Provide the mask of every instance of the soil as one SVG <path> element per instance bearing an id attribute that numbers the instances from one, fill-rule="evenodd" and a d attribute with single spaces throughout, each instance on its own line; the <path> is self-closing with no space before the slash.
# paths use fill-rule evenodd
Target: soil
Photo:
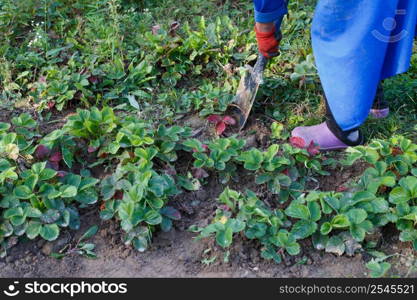
<path id="1" fill-rule="evenodd" d="M 94 224 L 100 224 L 100 230 L 91 240 L 96 246 L 97 259 L 88 259 L 75 254 L 69 255 L 60 260 L 47 256 L 53 251 L 57 251 L 65 245 L 78 237 L 68 232 L 53 243 L 45 242 L 41 240 L 21 243 L 12 250 L 10 255 L 0 261 L 0 277 L 143 277 L 284 277 L 367 277 L 367 270 L 364 263 L 371 258 L 364 254 L 359 253 L 352 257 L 343 256 L 339 257 L 335 255 L 314 250 L 307 242 L 303 247 L 303 253 L 295 257 L 286 257 L 280 265 L 262 260 L 255 245 L 246 241 L 235 243 L 230 252 L 228 262 L 224 262 L 224 253 L 211 242 L 206 240 L 197 242 L 193 240 L 194 234 L 180 228 L 188 224 L 181 224 L 169 232 L 161 232 L 155 235 L 150 249 L 143 253 L 138 252 L 123 244 L 121 240 L 121 232 L 114 221 L 102 222 L 97 215 L 91 215 L 83 218 L 83 230 Z M 383 248 L 388 253 L 399 253 L 403 255 L 399 260 L 394 261 L 393 273 L 402 276 L 406 276 L 410 262 L 409 258 L 413 257 L 413 253 L 409 245 L 389 240 L 383 242 Z M 185 223 L 190 223 L 203 214 L 200 206 Z M 217 257 L 211 265 L 207 263 L 212 257 Z M 417 272 L 407 274 L 411 277 L 417 277 Z"/>
<path id="2" fill-rule="evenodd" d="M 9 256 L 0 260 L 0 277 L 176 277 L 350 277 L 369 277 L 365 264 L 372 258 L 365 252 L 358 252 L 352 257 L 336 255 L 315 250 L 309 240 L 303 242 L 302 253 L 296 256 L 286 256 L 281 264 L 263 260 L 260 256 L 259 245 L 240 237 L 236 239 L 228 255 L 211 240 L 194 241 L 195 234 L 186 230 L 192 224 L 203 226 L 209 223 L 216 209 L 216 199 L 223 187 L 212 180 L 199 191 L 184 193 L 174 198 L 171 204 L 181 211 L 182 219 L 176 223 L 170 232 L 159 232 L 154 235 L 151 247 L 143 254 L 122 243 L 122 231 L 116 221 L 101 221 L 95 208 L 82 212 L 82 229 L 76 232 L 64 232 L 57 241 L 51 243 L 40 240 L 21 242 L 11 250 Z M 398 242 L 398 232 L 389 227 L 369 238 L 377 242 L 380 250 L 387 254 L 401 254 L 390 261 L 393 265 L 391 275 L 417 277 L 417 271 L 409 272 L 410 266 L 416 258 L 410 244 Z M 94 224 L 98 224 L 101 230 L 88 242 L 93 242 L 96 246 L 97 259 L 89 259 L 76 254 L 70 254 L 61 259 L 50 258 L 51 252 L 57 252 L 68 244 L 74 245 L 81 234 Z M 323 181 L 324 187 L 342 185 L 353 176 L 360 174 L 357 168 L 351 168 L 342 173 L 350 176 L 337 177 L 340 181 L 334 181 L 333 175 L 325 178 L 331 182 Z M 249 183 L 244 186 L 251 187 Z"/>
<path id="3" fill-rule="evenodd" d="M 369 277 L 369 273 L 364 264 L 372 258 L 365 252 L 358 251 L 354 256 L 339 256 L 314 249 L 309 240 L 303 241 L 302 252 L 296 256 L 285 256 L 281 264 L 263 260 L 260 256 L 259 245 L 242 237 L 236 238 L 232 247 L 228 253 L 219 248 L 212 240 L 195 241 L 195 234 L 186 230 L 192 223 L 201 226 L 207 225 L 213 216 L 216 208 L 216 199 L 224 187 L 217 182 L 217 178 L 211 174 L 211 180 L 198 191 L 184 193 L 171 200 L 172 204 L 182 213 L 182 219 L 174 223 L 174 228 L 169 232 L 158 232 L 154 234 L 152 246 L 146 252 L 141 253 L 124 244 L 122 240 L 123 234 L 116 221 L 102 221 L 98 215 L 98 209 L 94 207 L 81 212 L 82 229 L 76 232 L 66 231 L 54 242 L 46 242 L 40 239 L 33 241 L 22 241 L 11 249 L 8 256 L 0 260 L 0 277 Z M 400 254 L 389 261 L 393 264 L 390 275 L 417 277 L 417 271 L 409 272 L 411 265 L 416 258 L 410 244 L 398 242 L 398 233 L 392 228 L 387 228 L 371 237 L 378 245 L 378 249 L 387 254 Z M 57 252 L 67 245 L 74 245 L 81 234 L 91 226 L 96 224 L 100 226 L 99 232 L 89 241 L 96 245 L 97 259 L 89 259 L 74 253 L 59 259 L 50 257 L 51 252 Z M 347 186 L 349 182 L 360 176 L 367 165 L 356 164 L 350 168 L 330 170 L 332 175 L 320 178 L 318 187 L 323 190 L 333 190 L 337 187 Z M 247 147 L 267 147 L 269 131 L 261 122 L 248 123 L 248 129 L 242 135 L 247 141 Z M 244 173 L 239 173 L 240 182 L 231 185 L 236 189 L 243 190 L 247 188 L 256 189 L 265 201 L 269 199 L 266 191 L 260 190 L 252 181 L 247 181 Z M 60 126 L 65 117 L 64 112 L 53 124 Z M 11 118 L 5 115 L 0 115 L 0 119 L 6 120 Z"/>

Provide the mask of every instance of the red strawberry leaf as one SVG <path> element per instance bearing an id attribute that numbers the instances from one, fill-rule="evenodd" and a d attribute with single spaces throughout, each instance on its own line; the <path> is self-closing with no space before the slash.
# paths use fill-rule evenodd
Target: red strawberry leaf
<path id="1" fill-rule="evenodd" d="M 49 161 L 51 162 L 55 162 L 57 163 L 61 161 L 62 160 L 62 156 L 61 152 L 57 151 L 55 152 L 49 157 Z"/>
<path id="2" fill-rule="evenodd" d="M 235 125 L 236 123 L 235 119 L 229 116 L 225 116 L 222 121 L 228 125 Z"/>
<path id="3" fill-rule="evenodd" d="M 87 148 L 88 153 L 92 153 L 96 151 L 97 149 L 97 147 L 89 146 L 88 145 L 88 150 Z"/>
<path id="4" fill-rule="evenodd" d="M 336 192 L 343 192 L 347 190 L 348 188 L 346 186 L 342 185 L 340 186 L 339 186 L 336 188 Z"/>
<path id="5" fill-rule="evenodd" d="M 222 121 L 222 117 L 218 115 L 210 115 L 207 119 L 210 123 L 214 123 L 216 124 Z"/>
<path id="6" fill-rule="evenodd" d="M 40 144 L 41 145 L 38 145 L 35 151 L 35 157 L 40 160 L 44 160 L 45 159 L 49 156 L 50 152 L 50 149 L 44 145 Z"/>
<path id="7" fill-rule="evenodd" d="M 92 84 L 97 84 L 98 82 L 99 81 L 97 76 L 91 75 L 93 76 L 88 77 L 88 81 Z"/>
<path id="8" fill-rule="evenodd" d="M 58 171 L 57 174 L 57 176 L 63 178 L 61 177 L 65 177 L 68 173 L 65 171 Z"/>
<path id="9" fill-rule="evenodd" d="M 49 101 L 47 104 L 48 108 L 51 109 L 55 106 L 55 102 L 53 101 Z"/>
<path id="10" fill-rule="evenodd" d="M 293 147 L 300 148 L 302 149 L 306 147 L 306 144 L 304 139 L 300 137 L 295 136 L 290 138 L 290 143 Z"/>
<path id="11" fill-rule="evenodd" d="M 392 155 L 395 156 L 403 154 L 403 152 L 399 147 L 395 147 L 393 148 L 392 149 Z"/>
<path id="12" fill-rule="evenodd" d="M 123 191 L 121 190 L 117 190 L 114 195 L 113 198 L 115 199 L 122 200 L 123 198 Z"/>
<path id="13" fill-rule="evenodd" d="M 218 123 L 217 123 L 216 127 L 216 131 L 217 135 L 221 135 L 225 130 L 226 128 L 226 124 L 222 121 Z"/>
<path id="14" fill-rule="evenodd" d="M 319 149 L 321 148 L 313 142 L 315 141 L 311 141 L 308 147 L 307 146 L 307 150 L 311 156 L 315 156 L 319 154 L 320 153 Z"/>
<path id="15" fill-rule="evenodd" d="M 108 155 L 109 154 L 104 152 L 100 154 L 99 157 L 102 158 L 106 158 Z"/>

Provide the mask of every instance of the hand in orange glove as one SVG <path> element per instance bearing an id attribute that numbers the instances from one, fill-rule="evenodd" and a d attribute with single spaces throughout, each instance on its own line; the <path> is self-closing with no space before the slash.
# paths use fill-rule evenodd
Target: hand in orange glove
<path id="1" fill-rule="evenodd" d="M 271 23 L 272 24 L 267 24 L 257 23 L 255 26 L 255 31 L 259 50 L 261 54 L 268 58 L 270 58 L 278 55 L 279 53 L 278 49 L 280 40 L 280 36 L 279 31 L 277 35 L 275 24 Z"/>

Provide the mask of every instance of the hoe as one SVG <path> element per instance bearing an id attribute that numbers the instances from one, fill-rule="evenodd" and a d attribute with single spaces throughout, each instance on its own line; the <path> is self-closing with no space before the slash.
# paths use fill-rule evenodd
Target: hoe
<path id="1" fill-rule="evenodd" d="M 257 61 L 254 67 L 246 66 L 246 70 L 243 77 L 241 78 L 237 93 L 233 102 L 230 106 L 230 110 L 231 114 L 235 116 L 239 130 L 243 129 L 245 125 L 253 105 L 259 86 L 263 81 L 263 74 L 265 67 L 267 63 L 267 59 L 261 54 L 259 54 Z"/>

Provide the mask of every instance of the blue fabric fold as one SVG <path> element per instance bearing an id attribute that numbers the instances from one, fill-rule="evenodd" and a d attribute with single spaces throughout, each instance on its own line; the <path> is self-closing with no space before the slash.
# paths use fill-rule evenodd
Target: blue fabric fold
<path id="1" fill-rule="evenodd" d="M 275 22 L 277 29 L 280 28 L 283 17 L 287 12 L 287 0 L 253 0 L 254 5 L 255 17 L 255 22 L 266 23 Z"/>
<path id="2" fill-rule="evenodd" d="M 314 54 L 318 71 L 330 109 L 337 123 L 342 130 L 350 130 L 359 127 L 366 119 L 375 97 L 378 83 L 384 79 L 407 71 L 410 65 L 413 46 L 413 39 L 416 34 L 417 18 L 417 0 L 319 0 L 315 12 L 312 28 L 312 41 Z M 282 17 L 287 13 L 287 0 L 253 0 L 255 9 L 255 21 L 264 23 L 276 22 L 278 29 L 281 24 Z"/>
<path id="3" fill-rule="evenodd" d="M 319 0 L 313 21 L 312 35 L 313 49 L 319 74 L 330 109 L 336 121 L 342 130 L 349 130 L 359 127 L 366 119 L 373 102 L 378 84 L 381 80 L 407 71 L 410 63 L 417 19 L 417 1 L 403 0 L 357 0 L 353 1 L 339 0 Z"/>

